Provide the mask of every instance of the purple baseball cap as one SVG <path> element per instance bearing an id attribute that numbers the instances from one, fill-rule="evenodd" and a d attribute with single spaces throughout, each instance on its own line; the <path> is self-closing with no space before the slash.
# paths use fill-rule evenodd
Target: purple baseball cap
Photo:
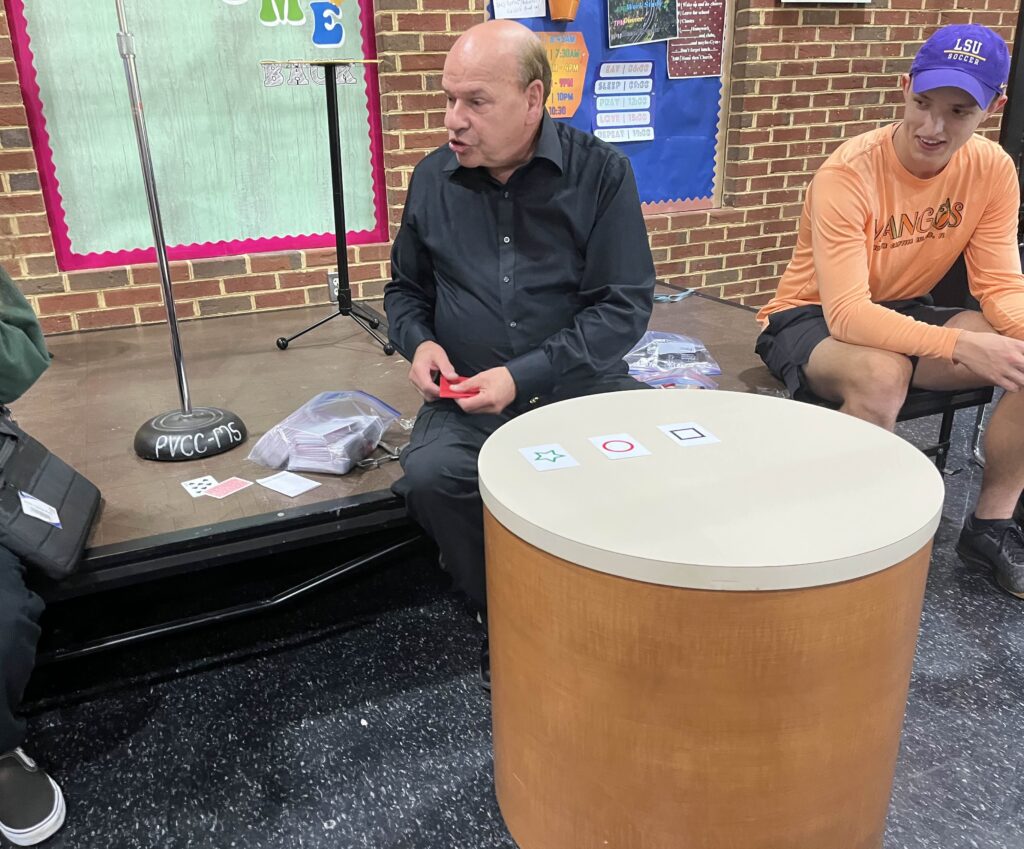
<path id="1" fill-rule="evenodd" d="M 1004 93 L 1009 72 L 1010 60 L 1008 48 L 1003 38 L 987 27 L 977 24 L 947 25 L 938 30 L 924 43 L 915 56 L 910 70 L 912 90 L 917 94 L 941 87 L 956 87 L 972 95 L 982 109 L 987 108 L 995 96 Z"/>

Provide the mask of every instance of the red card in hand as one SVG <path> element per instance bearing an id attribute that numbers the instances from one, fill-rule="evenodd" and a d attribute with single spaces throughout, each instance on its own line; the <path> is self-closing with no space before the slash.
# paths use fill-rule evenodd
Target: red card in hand
<path id="1" fill-rule="evenodd" d="M 451 389 L 451 384 L 443 374 L 440 377 L 440 398 L 467 398 L 474 397 L 480 390 L 469 392 L 456 392 Z"/>

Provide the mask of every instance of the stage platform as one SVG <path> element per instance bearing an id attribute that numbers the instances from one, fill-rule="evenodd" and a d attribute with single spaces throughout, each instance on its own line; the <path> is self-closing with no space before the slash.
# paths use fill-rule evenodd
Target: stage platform
<path id="1" fill-rule="evenodd" d="M 350 320 L 339 318 L 279 351 L 274 341 L 327 314 L 320 308 L 214 318 L 180 325 L 193 404 L 230 408 L 248 425 L 247 444 L 215 457 L 185 462 L 160 463 L 138 459 L 131 448 L 136 429 L 148 418 L 179 406 L 166 326 L 104 330 L 48 338 L 54 361 L 46 374 L 13 408 L 16 419 L 27 430 L 96 483 L 103 493 L 104 504 L 79 573 L 60 583 L 41 582 L 37 588 L 51 604 L 257 559 L 277 563 L 284 575 L 269 597 L 193 615 L 158 628 L 162 634 L 222 618 L 246 615 L 290 599 L 338 577 L 426 545 L 422 534 L 406 517 L 403 504 L 388 488 L 402 474 L 397 461 L 339 476 L 307 474 L 322 486 L 293 499 L 255 484 L 222 500 L 190 497 L 180 482 L 208 474 L 221 481 L 234 475 L 252 481 L 274 472 L 246 459 L 253 444 L 267 430 L 320 391 L 360 389 L 382 398 L 411 423 L 420 401 L 407 379 L 408 364 L 397 354 L 389 358 Z M 778 386 L 751 350 L 756 328 L 751 310 L 695 294 L 680 301 L 656 304 L 651 329 L 684 333 L 704 340 L 722 367 L 721 389 L 778 392 Z M 295 553 L 337 545 L 337 560 L 313 572 L 299 568 Z M 398 446 L 408 441 L 408 431 L 396 423 L 385 438 Z M 155 635 L 155 631 L 135 629 L 116 638 L 129 641 Z M 104 647 L 110 640 L 97 640 L 87 651 Z"/>
<path id="2" fill-rule="evenodd" d="M 105 501 L 80 572 L 62 583 L 41 588 L 48 599 L 64 598 L 236 559 L 370 531 L 407 526 L 402 505 L 387 489 L 401 473 L 395 462 L 341 476 L 312 475 L 322 486 L 293 499 L 256 485 L 223 499 L 190 496 L 179 482 L 209 474 L 221 481 L 235 475 L 252 481 L 274 472 L 245 458 L 258 437 L 308 399 L 325 390 L 363 389 L 377 395 L 409 417 L 415 415 L 418 397 L 406 379 L 407 365 L 398 356 L 386 357 L 352 321 L 340 318 L 281 351 L 275 346 L 276 337 L 296 331 L 326 310 L 312 309 L 245 315 L 182 323 L 181 336 L 193 404 L 225 407 L 236 413 L 249 428 L 249 440 L 242 446 L 215 457 L 185 462 L 160 463 L 139 459 L 131 449 L 135 432 L 145 420 L 161 412 L 180 408 L 167 326 L 146 326 L 50 337 L 47 341 L 54 358 L 49 371 L 12 409 L 21 426 L 96 483 Z M 397 425 L 390 434 L 394 440 L 405 439 Z"/>
<path id="3" fill-rule="evenodd" d="M 23 427 L 94 481 L 104 494 L 104 504 L 79 573 L 60 583 L 37 582 L 37 590 L 52 604 L 70 604 L 102 591 L 121 609 L 135 605 L 141 587 L 144 607 L 168 607 L 156 625 L 141 616 L 44 652 L 41 660 L 61 659 L 277 608 L 344 576 L 415 555 L 433 556 L 429 541 L 406 516 L 403 503 L 389 491 L 402 469 L 393 461 L 340 476 L 307 474 L 322 486 L 293 499 L 255 484 L 222 500 L 190 497 L 180 482 L 208 474 L 220 480 L 235 476 L 254 481 L 274 472 L 246 459 L 259 436 L 320 391 L 359 389 L 377 396 L 398 410 L 409 427 L 421 401 L 407 380 L 408 365 L 398 354 L 388 358 L 353 321 L 338 318 L 280 351 L 274 341 L 328 314 L 320 308 L 224 317 L 182 324 L 181 333 L 193 404 L 229 408 L 248 425 L 247 444 L 215 457 L 185 462 L 160 463 L 138 459 L 131 448 L 136 429 L 152 415 L 177 408 L 178 398 L 166 326 L 151 326 L 88 332 L 47 339 L 55 358 L 50 370 L 12 409 Z M 752 309 L 697 293 L 655 304 L 650 329 L 687 334 L 704 342 L 720 365 L 719 389 L 786 395 L 752 350 L 758 330 Z M 904 420 L 946 411 L 938 442 L 926 440 L 925 450 L 933 455 L 948 448 L 953 411 L 986 402 L 974 390 L 952 394 L 937 408 L 934 398 L 922 397 L 923 409 L 906 404 Z M 398 422 L 384 438 L 398 447 L 408 441 L 408 431 Z M 188 605 L 169 597 L 181 587 L 183 576 L 188 580 Z M 217 600 L 205 597 L 207 587 L 228 585 L 229 593 Z M 678 296 L 679 291 L 659 286 L 657 294 Z"/>

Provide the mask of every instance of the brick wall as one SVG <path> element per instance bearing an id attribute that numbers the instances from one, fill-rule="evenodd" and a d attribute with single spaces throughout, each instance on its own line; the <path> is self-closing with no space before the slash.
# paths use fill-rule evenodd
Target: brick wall
<path id="1" fill-rule="evenodd" d="M 938 25 L 971 20 L 993 27 L 1010 42 L 1015 31 L 1017 0 L 874 0 L 870 6 L 853 8 L 830 6 L 783 7 L 777 0 L 736 0 L 723 207 L 717 210 L 651 215 L 646 219 L 660 279 L 676 285 L 701 287 L 716 295 L 758 306 L 770 296 L 790 255 L 804 188 L 814 171 L 841 140 L 898 117 L 901 101 L 896 82 L 920 41 Z M 0 11 L 0 236 L 13 237 L 15 260 L 3 259 L 35 306 L 48 333 L 163 321 L 158 273 L 152 265 L 63 274 L 57 270 L 13 58 L 6 15 Z M 377 0 L 375 16 L 381 87 L 388 214 L 392 236 L 397 226 L 412 168 L 426 152 L 444 142 L 444 99 L 438 88 L 444 55 L 458 34 L 483 18 L 483 0 Z M 333 251 L 323 249 L 172 263 L 179 317 L 192 318 L 320 303 L 326 301 L 325 272 L 337 261 Z M 388 274 L 388 244 L 351 246 L 348 259 L 356 298 L 378 297 Z M 984 129 L 995 138 L 999 126 L 994 119 Z"/>

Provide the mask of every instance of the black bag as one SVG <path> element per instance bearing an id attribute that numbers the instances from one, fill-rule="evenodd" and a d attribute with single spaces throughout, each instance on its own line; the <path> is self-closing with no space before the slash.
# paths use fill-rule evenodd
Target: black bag
<path id="1" fill-rule="evenodd" d="M 100 493 L 96 486 L 26 433 L 13 420 L 8 409 L 0 405 L 0 543 L 30 566 L 38 568 L 52 579 L 59 580 L 72 574 L 78 566 L 100 504 Z M 19 492 L 33 496 L 56 510 L 59 516 L 60 527 L 24 512 Z"/>

